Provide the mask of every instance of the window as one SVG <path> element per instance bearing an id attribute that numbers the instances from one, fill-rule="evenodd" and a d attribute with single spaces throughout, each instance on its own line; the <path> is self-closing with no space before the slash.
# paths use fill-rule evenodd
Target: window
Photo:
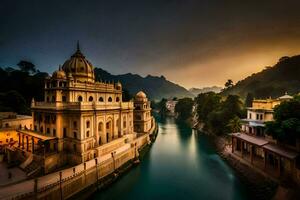
<path id="1" fill-rule="evenodd" d="M 112 102 L 112 98 L 110 96 L 108 99 L 108 102 Z"/>
<path id="2" fill-rule="evenodd" d="M 76 144 L 73 144 L 73 149 L 76 153 Z"/>
<path id="3" fill-rule="evenodd" d="M 256 119 L 259 120 L 259 114 L 256 114 Z"/>
<path id="4" fill-rule="evenodd" d="M 116 97 L 116 102 L 119 102 L 120 100 L 120 98 L 118 97 Z"/>
<path id="5" fill-rule="evenodd" d="M 89 137 L 89 131 L 86 132 L 86 137 Z"/>
<path id="6" fill-rule="evenodd" d="M 104 101 L 102 96 L 101 98 L 100 96 L 99 101 L 99 102 L 103 102 Z"/>
<path id="7" fill-rule="evenodd" d="M 47 134 L 50 134 L 50 128 L 46 128 L 48 129 L 46 130 Z"/>
<path id="8" fill-rule="evenodd" d="M 76 129 L 77 127 L 77 121 L 74 121 L 73 124 L 73 128 Z"/>
<path id="9" fill-rule="evenodd" d="M 67 129 L 65 128 L 63 128 L 63 137 L 67 137 Z"/>
<path id="10" fill-rule="evenodd" d="M 40 127 L 40 132 L 43 133 L 43 126 Z"/>
<path id="11" fill-rule="evenodd" d="M 75 132 L 73 132 L 73 136 L 76 140 L 77 138 L 77 133 Z"/>
<path id="12" fill-rule="evenodd" d="M 8 128 L 9 126 L 8 122 L 7 124 L 6 122 L 5 127 Z"/>
<path id="13" fill-rule="evenodd" d="M 50 99 L 47 95 L 46 101 L 49 102 L 50 100 Z"/>
<path id="14" fill-rule="evenodd" d="M 90 128 L 90 121 L 87 121 L 86 124 L 86 128 Z"/>
<path id="15" fill-rule="evenodd" d="M 62 96 L 62 102 L 66 102 L 67 101 L 66 96 Z"/>
<path id="16" fill-rule="evenodd" d="M 63 83 L 61 82 L 59 82 L 59 87 L 62 87 Z"/>
<path id="17" fill-rule="evenodd" d="M 252 117 L 252 114 L 250 112 L 249 114 L 249 119 L 253 118 Z"/>
<path id="18" fill-rule="evenodd" d="M 91 95 L 89 98 L 90 103 L 92 100 L 93 102 L 93 97 Z"/>
<path id="19" fill-rule="evenodd" d="M 35 125 L 34 127 L 34 131 L 37 131 L 37 126 Z"/>
<path id="20" fill-rule="evenodd" d="M 56 137 L 56 129 L 53 129 L 53 136 Z"/>
<path id="21" fill-rule="evenodd" d="M 263 114 L 260 115 L 260 120 L 263 120 Z"/>
<path id="22" fill-rule="evenodd" d="M 82 102 L 83 100 L 82 96 L 78 96 L 78 102 Z"/>
<path id="23" fill-rule="evenodd" d="M 55 96 L 52 96 L 52 102 L 55 102 Z"/>

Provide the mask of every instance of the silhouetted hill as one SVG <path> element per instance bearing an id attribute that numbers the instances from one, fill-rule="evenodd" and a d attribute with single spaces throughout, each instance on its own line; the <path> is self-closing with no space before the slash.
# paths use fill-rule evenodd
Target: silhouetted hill
<path id="1" fill-rule="evenodd" d="M 267 67 L 260 72 L 253 74 L 245 79 L 238 82 L 232 87 L 223 91 L 222 94 L 237 94 L 246 97 L 247 93 L 251 93 L 257 98 L 277 97 L 283 95 L 286 91 L 290 94 L 300 93 L 300 55 L 296 55 L 298 56 L 288 57 L 286 56 L 279 59 L 278 63 L 271 67 Z"/>
<path id="2" fill-rule="evenodd" d="M 179 98 L 186 97 L 193 97 L 193 94 L 191 93 L 183 87 L 177 84 L 173 83 L 169 81 L 163 76 L 159 77 L 157 76 L 153 76 L 149 75 L 145 77 L 141 77 L 140 75 L 134 74 L 129 73 L 121 75 L 113 75 L 104 70 L 100 68 L 95 68 L 95 75 L 97 80 L 109 81 L 113 81 L 115 82 L 119 81 L 122 83 L 123 87 L 127 89 L 129 93 L 133 95 L 137 93 L 137 92 L 141 90 L 145 91 L 149 98 L 154 100 L 158 100 L 162 98 L 166 98 L 175 97 Z"/>
<path id="3" fill-rule="evenodd" d="M 196 88 L 190 88 L 189 91 L 190 92 L 196 96 L 199 94 L 203 93 L 212 92 L 219 93 L 222 89 L 222 87 L 214 86 L 210 87 Z"/>

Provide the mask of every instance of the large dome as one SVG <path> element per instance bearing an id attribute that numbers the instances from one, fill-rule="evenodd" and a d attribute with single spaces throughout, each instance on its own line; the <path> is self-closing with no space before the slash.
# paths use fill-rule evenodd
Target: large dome
<path id="1" fill-rule="evenodd" d="M 67 74 L 67 75 L 71 73 L 75 81 L 88 82 L 94 82 L 95 79 L 94 74 L 94 69 L 92 65 L 85 57 L 81 52 L 79 47 L 79 43 L 77 43 L 77 50 L 71 57 L 71 58 L 66 61 L 65 62 L 62 67 L 62 68 Z"/>

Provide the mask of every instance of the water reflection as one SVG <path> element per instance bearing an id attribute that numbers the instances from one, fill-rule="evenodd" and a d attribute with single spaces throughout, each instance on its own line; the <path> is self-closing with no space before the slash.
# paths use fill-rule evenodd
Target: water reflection
<path id="1" fill-rule="evenodd" d="M 98 193 L 93 196 L 94 199 L 107 199 L 111 200 L 118 199 L 150 199 L 222 199 L 226 200 L 232 199 L 236 200 L 245 199 L 245 191 L 243 186 L 235 176 L 231 168 L 226 165 L 215 152 L 209 140 L 205 135 L 199 134 L 191 129 L 185 124 L 177 122 L 170 118 L 162 119 L 158 118 L 159 126 L 159 133 L 156 141 L 150 150 L 143 159 L 140 165 L 133 169 L 114 184 L 106 190 Z"/>

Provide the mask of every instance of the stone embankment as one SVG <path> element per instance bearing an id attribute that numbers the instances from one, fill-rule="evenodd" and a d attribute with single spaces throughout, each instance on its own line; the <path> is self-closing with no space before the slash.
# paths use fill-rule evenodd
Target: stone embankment
<path id="1" fill-rule="evenodd" d="M 91 160 L 76 166 L 67 169 L 34 179 L 29 180 L 10 186 L 0 188 L 0 199 L 67 199 L 71 198 L 82 199 L 87 199 L 92 192 L 105 187 L 116 180 L 119 176 L 125 172 L 136 163 L 135 160 L 139 159 L 139 153 L 143 154 L 142 152 L 155 140 L 158 130 L 157 123 L 150 131 L 148 134 L 143 135 L 124 145 L 114 150 L 114 152 L 108 154 Z"/>

